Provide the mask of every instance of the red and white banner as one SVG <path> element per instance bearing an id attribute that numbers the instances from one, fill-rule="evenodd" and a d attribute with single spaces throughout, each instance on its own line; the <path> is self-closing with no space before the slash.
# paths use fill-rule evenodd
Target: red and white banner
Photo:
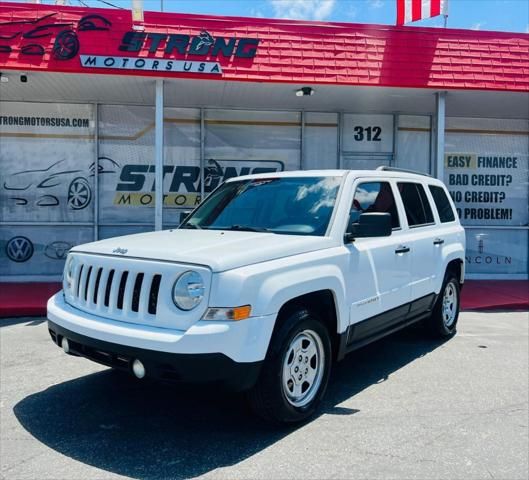
<path id="1" fill-rule="evenodd" d="M 402 25 L 416 21 L 441 15 L 448 15 L 448 0 L 397 0 L 397 25 Z"/>

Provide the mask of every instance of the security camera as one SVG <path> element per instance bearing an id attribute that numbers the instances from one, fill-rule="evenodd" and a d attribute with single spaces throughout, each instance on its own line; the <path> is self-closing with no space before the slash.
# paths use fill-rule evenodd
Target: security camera
<path id="1" fill-rule="evenodd" d="M 303 87 L 301 88 L 295 92 L 297 94 L 295 95 L 301 97 L 304 96 L 310 96 L 314 95 L 314 89 L 310 87 Z"/>
<path id="2" fill-rule="evenodd" d="M 20 76 L 20 81 L 23 83 L 27 83 L 28 80 L 27 75 L 23 74 L 21 75 Z"/>

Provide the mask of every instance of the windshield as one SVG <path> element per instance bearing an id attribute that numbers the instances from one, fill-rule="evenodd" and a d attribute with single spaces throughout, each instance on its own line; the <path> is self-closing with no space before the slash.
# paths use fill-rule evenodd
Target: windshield
<path id="1" fill-rule="evenodd" d="M 324 236 L 326 232 L 335 203 L 342 177 L 279 177 L 234 181 L 225 183 L 211 194 L 200 207 L 193 212 L 179 228 L 186 228 L 254 231 L 287 234 Z"/>

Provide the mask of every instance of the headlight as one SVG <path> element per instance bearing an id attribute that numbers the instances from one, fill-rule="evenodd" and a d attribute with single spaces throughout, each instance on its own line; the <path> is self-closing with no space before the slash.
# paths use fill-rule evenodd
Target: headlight
<path id="1" fill-rule="evenodd" d="M 194 271 L 187 271 L 181 275 L 175 282 L 172 292 L 173 303 L 180 309 L 186 311 L 192 310 L 200 304 L 204 296 L 205 288 L 203 280 L 200 274 Z"/>
<path id="2" fill-rule="evenodd" d="M 212 307 L 208 308 L 206 312 L 203 316 L 203 320 L 214 321 L 237 321 L 246 319 L 251 316 L 251 305 L 245 305 L 238 307 L 224 307 L 220 308 Z"/>
<path id="3" fill-rule="evenodd" d="M 68 255 L 65 265 L 64 274 L 64 278 L 65 284 L 67 288 L 70 288 L 73 280 L 74 260 L 72 256 Z"/>

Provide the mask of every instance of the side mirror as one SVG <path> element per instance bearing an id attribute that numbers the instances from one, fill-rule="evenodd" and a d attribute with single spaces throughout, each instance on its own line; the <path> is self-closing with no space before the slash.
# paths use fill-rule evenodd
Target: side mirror
<path id="1" fill-rule="evenodd" d="M 345 241 L 349 243 L 353 241 L 357 238 L 374 237 L 381 237 L 390 236 L 392 232 L 392 224 L 391 215 L 388 213 L 362 213 L 357 222 L 350 224 L 345 235 Z"/>

